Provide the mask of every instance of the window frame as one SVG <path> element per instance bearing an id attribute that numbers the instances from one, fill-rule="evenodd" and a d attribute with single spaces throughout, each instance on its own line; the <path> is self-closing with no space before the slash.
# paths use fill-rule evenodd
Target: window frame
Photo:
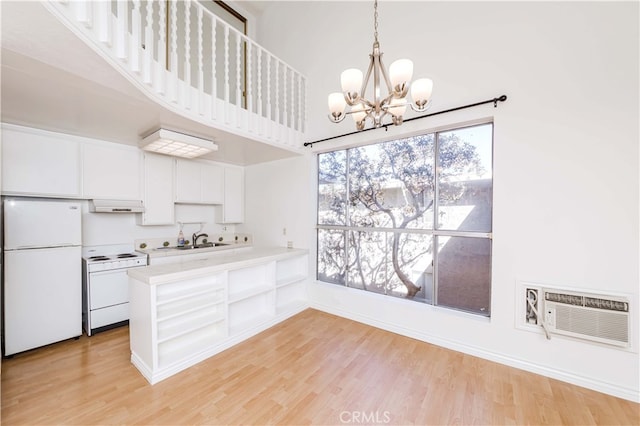
<path id="1" fill-rule="evenodd" d="M 316 153 L 316 181 L 315 185 L 316 193 L 315 225 L 316 251 L 316 280 L 323 283 L 338 285 L 359 290 L 360 288 L 349 285 L 348 268 L 350 245 L 349 232 L 373 232 L 403 234 L 431 235 L 433 269 L 432 298 L 430 302 L 425 299 L 406 299 L 414 302 L 423 303 L 436 307 L 460 311 L 480 316 L 491 317 L 491 309 L 486 313 L 438 304 L 439 267 L 437 266 L 440 254 L 438 247 L 438 237 L 459 237 L 487 239 L 489 243 L 489 277 L 489 305 L 491 305 L 491 298 L 493 258 L 494 176 L 494 156 L 495 122 L 491 119 L 469 123 L 449 126 L 427 131 L 416 132 L 408 135 L 400 135 L 393 138 L 332 149 Z M 429 229 L 351 226 L 348 201 L 351 187 L 349 178 L 350 160 L 349 150 L 364 146 L 380 144 L 430 134 L 434 136 L 434 182 L 433 227 Z M 491 211 L 489 219 L 489 231 L 466 231 L 443 229 L 438 229 L 437 220 L 441 206 L 440 197 L 440 133 L 452 132 L 485 125 L 489 125 L 491 129 L 491 153 L 490 157 L 491 173 L 491 194 L 490 201 Z M 320 184 L 319 180 L 320 166 L 320 156 L 335 151 L 345 151 L 346 174 L 345 193 L 346 200 L 345 215 L 346 225 L 328 225 L 320 224 Z M 344 250 L 346 269 L 344 283 L 324 281 L 319 278 L 320 242 L 318 236 L 320 230 L 333 231 L 342 231 L 345 245 Z"/>

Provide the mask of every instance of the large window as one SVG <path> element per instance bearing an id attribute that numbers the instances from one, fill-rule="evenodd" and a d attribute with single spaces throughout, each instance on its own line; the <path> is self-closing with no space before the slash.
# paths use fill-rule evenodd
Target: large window
<path id="1" fill-rule="evenodd" d="M 317 280 L 378 293 L 490 316 L 492 203 L 492 127 L 490 123 L 320 154 L 318 158 L 318 181 Z"/>

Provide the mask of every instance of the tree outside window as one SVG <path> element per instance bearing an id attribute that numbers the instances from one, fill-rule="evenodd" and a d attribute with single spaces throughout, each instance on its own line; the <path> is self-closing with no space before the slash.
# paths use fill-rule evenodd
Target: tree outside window
<path id="1" fill-rule="evenodd" d="M 318 280 L 411 300 L 454 308 L 486 315 L 490 314 L 492 183 L 492 123 L 416 136 L 370 145 L 318 154 Z"/>

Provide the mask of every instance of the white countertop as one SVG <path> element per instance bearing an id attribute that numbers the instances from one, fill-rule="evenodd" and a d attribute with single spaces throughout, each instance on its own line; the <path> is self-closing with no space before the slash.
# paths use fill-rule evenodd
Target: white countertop
<path id="1" fill-rule="evenodd" d="M 148 266 L 141 268 L 132 268 L 127 271 L 129 276 L 142 282 L 152 285 L 168 283 L 205 276 L 230 269 L 236 269 L 274 260 L 282 259 L 308 253 L 307 249 L 292 249 L 281 247 L 251 247 L 247 249 L 226 254 L 217 249 L 214 257 L 180 263 Z M 233 244 L 236 249 L 243 244 Z"/>

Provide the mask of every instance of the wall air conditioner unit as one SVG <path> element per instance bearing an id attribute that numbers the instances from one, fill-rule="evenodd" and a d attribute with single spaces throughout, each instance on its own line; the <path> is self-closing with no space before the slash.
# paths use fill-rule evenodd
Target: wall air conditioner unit
<path id="1" fill-rule="evenodd" d="M 551 289 L 543 289 L 544 299 L 544 319 L 548 332 L 603 343 L 624 347 L 629 347 L 629 303 L 626 298 L 614 296 L 608 296 Z"/>

